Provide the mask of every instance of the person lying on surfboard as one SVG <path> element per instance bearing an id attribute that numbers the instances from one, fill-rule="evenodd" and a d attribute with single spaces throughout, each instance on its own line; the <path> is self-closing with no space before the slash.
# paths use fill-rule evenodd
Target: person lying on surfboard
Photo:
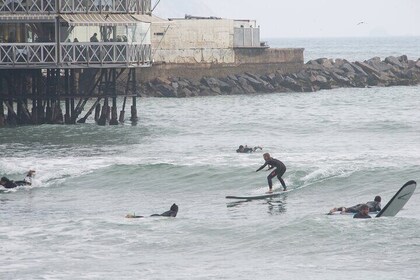
<path id="1" fill-rule="evenodd" d="M 263 156 L 265 163 L 258 169 L 255 171 L 257 172 L 269 165 L 269 170 L 276 168 L 276 169 L 269 174 L 267 178 L 269 187 L 269 192 L 272 192 L 272 178 L 277 177 L 283 187 L 283 191 L 287 191 L 287 187 L 282 177 L 286 171 L 286 167 L 282 161 L 281 163 L 281 161 L 271 157 L 269 153 L 265 153 Z"/>
<path id="2" fill-rule="evenodd" d="M 372 217 L 369 215 L 369 210 L 370 210 L 368 205 L 366 204 L 362 204 L 360 207 L 360 209 L 358 213 L 353 216 L 353 218 L 359 218 L 363 219 L 370 218 Z"/>
<path id="3" fill-rule="evenodd" d="M 238 149 L 235 151 L 238 153 L 250 153 L 254 152 L 258 149 L 262 150 L 262 147 L 258 146 L 253 147 L 255 148 L 249 148 L 246 144 L 245 146 L 241 145 L 240 145 Z"/>
<path id="4" fill-rule="evenodd" d="M 346 213 L 358 213 L 363 205 L 366 205 L 364 204 L 357 204 L 357 205 L 350 207 L 337 207 L 330 210 L 329 214 L 339 211 L 343 214 Z M 369 201 L 365 204 L 369 207 L 369 212 L 377 212 L 381 210 L 381 198 L 380 196 L 376 196 L 374 199 L 374 201 Z"/>
<path id="5" fill-rule="evenodd" d="M 29 170 L 24 180 L 20 181 L 16 181 L 10 180 L 6 177 L 2 177 L 0 180 L 0 185 L 8 189 L 15 188 L 19 186 L 30 186 L 32 183 L 32 179 L 35 173 L 35 171 L 33 170 Z"/>
<path id="6" fill-rule="evenodd" d="M 150 216 L 152 217 L 176 217 L 179 208 L 175 203 L 169 208 L 171 209 L 161 214 L 154 214 Z M 137 216 L 134 214 L 128 214 L 127 213 L 126 218 L 144 218 L 144 216 Z"/>

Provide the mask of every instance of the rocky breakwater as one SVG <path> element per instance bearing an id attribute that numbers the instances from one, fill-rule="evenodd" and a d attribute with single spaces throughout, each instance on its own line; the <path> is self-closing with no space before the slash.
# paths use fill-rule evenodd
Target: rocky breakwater
<path id="1" fill-rule="evenodd" d="M 284 74 L 279 71 L 262 75 L 247 73 L 227 76 L 222 78 L 204 77 L 199 81 L 176 77 L 167 79 L 157 78 L 149 82 L 140 85 L 142 96 L 166 97 L 184 97 L 218 95 L 224 95 L 281 92 L 312 92 L 324 89 L 328 89 L 348 87 L 370 87 L 374 86 L 383 87 L 402 85 L 415 85 L 420 83 L 420 59 L 416 61 L 410 60 L 405 55 L 398 57 L 389 56 L 383 60 L 377 57 L 361 62 L 350 62 L 344 59 L 331 59 L 321 58 L 307 62 L 299 73 Z"/>

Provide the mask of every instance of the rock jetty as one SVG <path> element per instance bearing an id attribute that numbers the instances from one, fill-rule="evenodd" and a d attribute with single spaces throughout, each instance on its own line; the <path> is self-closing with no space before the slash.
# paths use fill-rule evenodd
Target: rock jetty
<path id="1" fill-rule="evenodd" d="M 397 57 L 391 56 L 381 60 L 378 56 L 362 62 L 350 62 L 344 59 L 334 59 L 321 58 L 307 62 L 299 73 L 284 74 L 279 71 L 262 75 L 247 73 L 236 75 L 229 75 L 222 78 L 204 77 L 199 81 L 195 81 L 176 77 L 167 79 L 157 78 L 149 82 L 140 84 L 141 96 L 150 97 L 183 97 L 225 95 L 281 92 L 313 92 L 324 89 L 351 87 L 360 88 L 376 86 L 380 87 L 416 85 L 420 83 L 420 59 L 416 61 L 410 60 L 405 55 Z"/>

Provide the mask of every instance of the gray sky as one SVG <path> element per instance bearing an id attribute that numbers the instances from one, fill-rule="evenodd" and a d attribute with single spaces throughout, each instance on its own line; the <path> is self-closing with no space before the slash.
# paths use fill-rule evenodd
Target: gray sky
<path id="1" fill-rule="evenodd" d="M 261 27 L 262 36 L 266 38 L 273 37 L 353 37 L 376 36 L 420 36 L 420 0 L 294 0 L 162 0 L 155 12 L 158 16 L 167 17 L 182 17 L 186 14 L 205 16 L 216 16 L 225 18 L 244 19 L 256 19 Z"/>

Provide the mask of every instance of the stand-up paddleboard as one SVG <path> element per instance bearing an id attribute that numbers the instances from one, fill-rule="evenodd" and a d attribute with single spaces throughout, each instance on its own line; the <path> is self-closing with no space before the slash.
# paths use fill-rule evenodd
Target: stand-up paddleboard
<path id="1" fill-rule="evenodd" d="M 289 190 L 285 191 L 275 191 L 271 193 L 261 194 L 263 195 L 245 196 L 226 196 L 226 199 L 231 199 L 250 200 L 254 200 L 271 198 L 275 197 L 280 196 L 291 191 L 292 190 Z"/>
<path id="2" fill-rule="evenodd" d="M 408 182 L 403 186 L 401 188 L 386 205 L 376 216 L 377 217 L 393 217 L 401 210 L 411 197 L 414 192 L 416 188 L 416 182 L 412 180 Z"/>

